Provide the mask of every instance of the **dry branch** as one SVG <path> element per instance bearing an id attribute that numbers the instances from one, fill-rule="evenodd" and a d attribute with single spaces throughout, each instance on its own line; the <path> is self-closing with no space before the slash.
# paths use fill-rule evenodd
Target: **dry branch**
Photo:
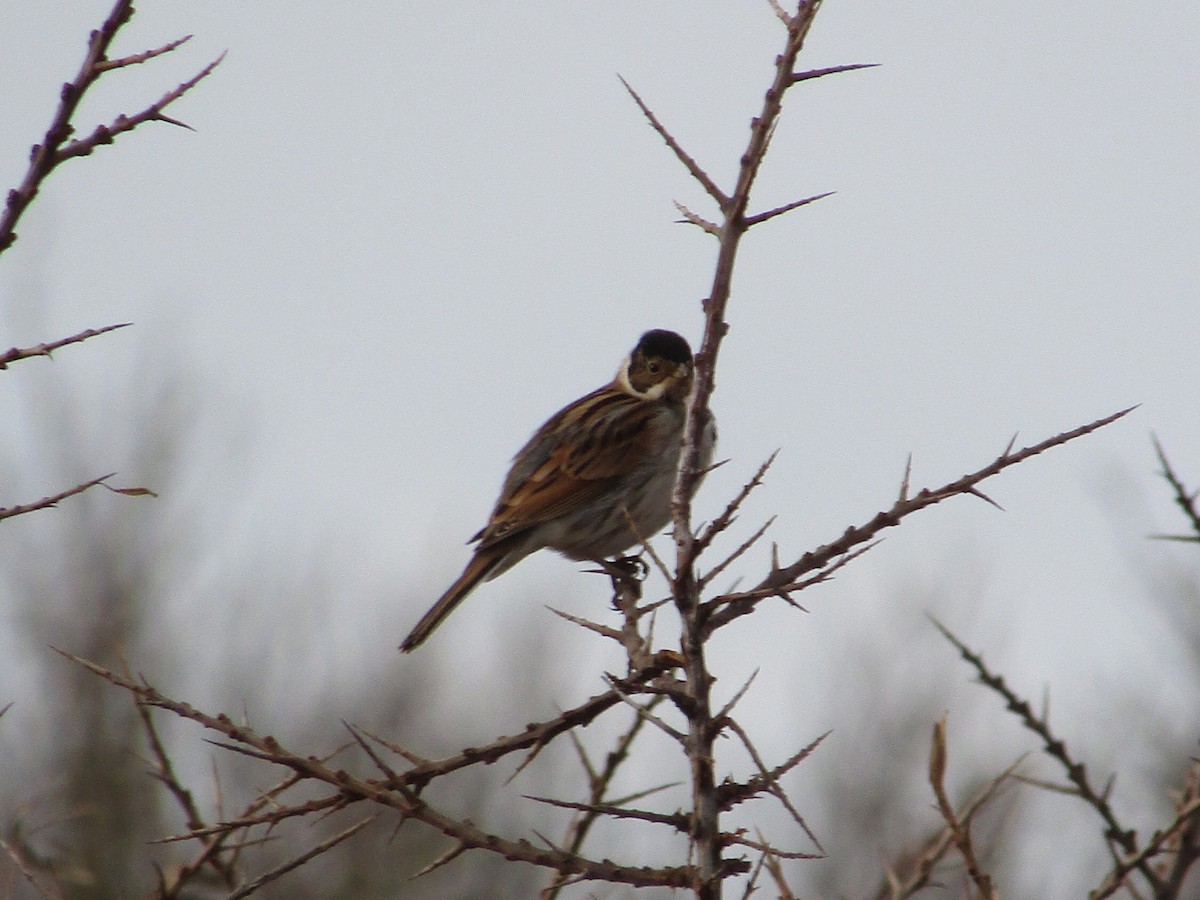
<path id="1" fill-rule="evenodd" d="M 970 831 L 970 822 L 961 820 L 950 801 L 945 788 L 945 775 L 947 760 L 945 717 L 935 722 L 931 743 L 929 770 L 929 781 L 934 793 L 938 809 L 948 828 L 952 839 L 964 861 L 968 874 L 978 889 L 980 900 L 997 900 L 998 896 L 990 876 L 982 869 L 976 854 Z"/>
<path id="2" fill-rule="evenodd" d="M 111 123 L 98 125 L 87 137 L 75 140 L 61 147 L 55 155 L 53 164 L 57 165 L 67 159 L 89 155 L 101 145 L 111 144 L 118 135 L 127 132 L 148 121 L 158 121 L 192 130 L 190 126 L 176 119 L 166 116 L 163 111 L 211 74 L 224 59 L 223 52 L 194 76 L 167 93 L 141 111 L 131 116 L 120 114 Z"/>
<path id="3" fill-rule="evenodd" d="M 1195 534 L 1189 535 L 1156 535 L 1158 539 L 1186 542 L 1200 542 L 1200 508 L 1197 504 L 1200 492 L 1188 489 L 1171 465 L 1161 444 L 1156 437 L 1152 440 L 1161 469 L 1160 473 L 1172 488 L 1175 502 L 1189 522 Z"/>
<path id="4" fill-rule="evenodd" d="M 128 327 L 133 323 L 120 323 L 96 329 L 88 329 L 66 338 L 25 348 L 12 347 L 7 351 L 0 353 L 0 370 L 6 369 L 10 363 L 23 359 L 35 357 L 41 357 L 52 358 L 53 351 L 68 345 L 81 342 L 93 337 L 122 328 Z"/>
<path id="5" fill-rule="evenodd" d="M 809 756 L 831 732 L 826 732 L 818 737 L 808 745 L 798 751 L 781 764 L 768 771 L 763 771 L 742 783 L 727 781 L 718 788 L 718 799 L 721 809 L 727 810 L 759 795 Z"/>
<path id="6" fill-rule="evenodd" d="M 744 729 L 734 719 L 726 719 L 723 724 L 739 737 L 758 769 L 757 779 L 762 785 L 762 791 L 775 797 L 817 849 L 818 853 L 804 853 L 800 851 L 789 852 L 789 858 L 823 858 L 826 854 L 820 842 L 793 804 L 780 783 L 777 775 L 773 771 L 768 770 L 757 749 Z M 802 753 L 792 766 L 808 755 L 807 751 Z"/>
<path id="7" fill-rule="evenodd" d="M 68 158 L 88 155 L 102 144 L 112 143 L 116 136 L 128 131 L 147 121 L 162 121 L 174 124 L 183 124 L 166 116 L 163 111 L 209 75 L 222 60 L 223 54 L 190 79 L 132 116 L 120 115 L 109 124 L 97 126 L 86 138 L 71 140 L 76 128 L 72 121 L 83 98 L 104 73 L 145 61 L 170 52 L 182 45 L 188 38 L 173 41 L 154 50 L 114 60 L 108 58 L 108 51 L 116 35 L 134 14 L 134 0 L 117 0 L 101 27 L 91 33 L 86 54 L 75 78 L 62 86 L 58 105 L 42 140 L 31 148 L 29 165 L 20 185 L 9 191 L 4 209 L 0 216 L 0 254 L 9 248 L 17 238 L 15 228 L 23 214 L 36 197 L 42 184 L 54 169 Z"/>
<path id="8" fill-rule="evenodd" d="M 875 895 L 876 900 L 907 900 L 932 885 L 935 872 L 939 864 L 955 844 L 952 828 L 948 823 L 929 837 L 916 852 L 912 854 L 903 872 L 897 872 L 890 864 L 885 874 L 885 883 Z M 1014 778 L 1017 767 L 1025 760 L 1023 755 L 1003 772 L 994 778 L 956 812 L 956 818 L 961 822 L 970 822 L 998 793 L 1001 787 Z"/>
<path id="9" fill-rule="evenodd" d="M 348 803 L 365 802 L 391 809 L 404 817 L 424 822 L 466 848 L 487 850 L 512 861 L 522 861 L 586 879 L 641 886 L 690 887 L 697 879 L 692 866 L 654 868 L 625 866 L 606 860 L 595 860 L 561 850 L 540 848 L 523 839 L 514 840 L 484 831 L 467 820 L 445 815 L 420 798 L 413 782 L 423 784 L 434 776 L 429 771 L 410 781 L 412 771 L 382 780 L 358 777 L 342 769 L 334 769 L 316 757 L 290 751 L 271 736 L 261 736 L 248 726 L 237 725 L 227 716 L 206 714 L 185 703 L 165 696 L 150 685 L 138 683 L 97 664 L 59 649 L 58 653 L 131 694 L 138 703 L 163 708 L 225 736 L 233 743 L 214 742 L 219 746 L 287 768 L 300 778 L 333 786 Z M 517 748 L 509 738 L 492 745 L 497 758 Z M 464 751 L 476 764 L 487 761 L 477 750 Z M 738 871 L 739 861 L 729 861 L 729 871 Z M 543 730 L 532 726 L 526 733 L 541 735 Z M 453 766 L 438 775 L 459 767 Z"/>
<path id="10" fill-rule="evenodd" d="M 45 497 L 40 500 L 26 504 L 5 508 L 0 508 L 0 520 L 19 515 L 39 510 L 53 508 L 62 500 L 75 495 L 102 484 L 108 479 L 114 477 L 115 473 L 110 473 L 104 476 L 77 485 L 54 495 Z"/>
<path id="11" fill-rule="evenodd" d="M 769 459 L 715 521 L 697 534 L 692 532 L 690 497 L 700 475 L 698 449 L 707 414 L 740 240 L 749 229 L 829 195 L 825 192 L 749 215 L 751 195 L 780 117 L 784 95 L 794 85 L 829 74 L 867 67 L 863 63 L 797 72 L 796 63 L 821 0 L 799 0 L 793 16 L 771 1 L 787 33 L 771 83 L 754 118 L 732 191 L 725 193 L 626 82 L 625 87 L 652 127 L 720 210 L 719 220 L 710 221 L 677 204 L 685 221 L 718 238 L 719 246 L 710 293 L 704 304 L 705 332 L 696 357 L 696 387 L 688 403 L 688 420 L 672 504 L 676 557 L 670 592 L 683 621 L 679 653 L 652 650 L 652 630 L 644 637 L 639 624 L 652 607 L 639 607 L 640 584 L 608 567 L 624 620 L 621 631 L 568 616 L 591 630 L 621 642 L 627 652 L 629 672 L 625 678 L 609 677 L 609 689 L 550 719 L 443 759 L 431 760 L 346 724 L 368 764 L 365 776 L 331 766 L 328 757 L 302 754 L 223 715 L 210 715 L 134 679 L 59 650 L 67 658 L 129 693 L 139 706 L 157 764 L 157 776 L 174 793 L 187 819 L 188 833 L 170 839 L 196 839 L 203 847 L 188 872 L 211 864 L 228 880 L 233 870 L 218 854 L 245 845 L 250 829 L 302 817 L 317 817 L 361 802 L 395 812 L 399 823 L 419 820 L 450 838 L 450 849 L 421 871 L 431 871 L 476 848 L 556 872 L 544 896 L 554 897 L 563 885 L 586 879 L 688 890 L 699 900 L 719 900 L 723 878 L 750 870 L 747 860 L 723 856 L 731 846 L 756 850 L 784 896 L 790 896 L 778 861 L 782 858 L 808 858 L 817 854 L 776 850 L 761 834 L 757 841 L 722 826 L 720 815 L 751 799 L 767 796 L 779 801 L 819 849 L 820 845 L 784 791 L 780 780 L 808 757 L 824 736 L 772 768 L 764 762 L 748 734 L 730 715 L 745 687 L 715 714 L 704 645 L 716 629 L 753 610 L 759 601 L 820 582 L 872 545 L 877 533 L 916 511 L 962 493 L 983 496 L 977 485 L 1010 466 L 1117 420 L 1129 409 L 1018 451 L 1009 446 L 993 463 L 941 488 L 909 496 L 907 474 L 900 500 L 890 509 L 785 567 L 776 559 L 767 577 L 754 589 L 701 602 L 701 590 L 763 535 L 765 525 L 701 579 L 696 575 L 697 558 L 733 523 L 745 498 L 763 479 Z M 543 838 L 544 847 L 492 833 L 434 808 L 422 795 L 427 786 L 460 770 L 526 753 L 518 771 L 563 733 L 575 740 L 589 778 L 589 796 L 584 802 L 530 798 L 580 813 L 562 846 Z M 0 252 L 15 240 L 14 226 L 49 172 L 68 158 L 84 155 L 148 120 L 181 124 L 163 111 L 211 73 L 221 58 L 137 114 L 118 118 L 73 141 L 70 121 L 83 94 L 103 72 L 145 62 L 177 49 L 187 38 L 113 61 L 105 55 L 115 33 L 132 15 L 133 0 L 118 0 L 104 27 L 93 35 L 81 74 L 64 88 L 60 107 L 43 143 L 36 148 L 24 184 L 11 193 L 0 226 Z M 286 769 L 282 786 L 260 797 L 235 819 L 206 825 L 175 775 L 150 721 L 153 705 L 223 736 L 215 745 Z M 691 808 L 671 815 L 629 806 L 650 791 L 617 802 L 606 797 L 614 773 L 647 723 L 654 724 L 684 746 L 690 769 Z M 601 816 L 638 819 L 688 834 L 689 865 L 643 868 L 584 857 L 580 852 L 589 828 Z M 596 772 L 573 733 L 622 703 L 636 710 L 633 725 L 619 737 L 603 771 Z M 727 778 L 718 785 L 714 769 L 714 742 L 728 733 L 738 737 L 758 769 L 742 783 Z M 368 824 L 369 817 L 238 888 L 230 896 L 242 897 L 347 839 Z M 969 817 L 958 819 L 941 786 L 940 767 L 934 785 L 948 825 L 933 864 L 954 842 L 969 857 Z M 287 803 L 281 793 L 303 783 L 320 786 L 324 797 Z M 0 365 L 92 336 L 87 333 L 0 358 Z M 655 710 L 665 697 L 687 721 L 686 731 L 674 726 Z M 99 479 L 17 511 L 42 508 L 105 480 Z M 1131 865 L 1140 873 L 1150 854 L 1122 843 Z M 1180 825 L 1154 846 L 1164 845 L 1184 826 Z M 682 666 L 682 680 L 670 673 Z"/>
<path id="12" fill-rule="evenodd" d="M 168 753 L 159 735 L 148 707 L 138 703 L 137 710 L 152 753 L 155 766 L 154 777 L 165 785 L 183 812 L 187 828 L 201 844 L 201 851 L 189 862 L 175 868 L 169 878 L 166 872 L 159 872 L 159 890 L 157 900 L 176 900 L 197 874 L 208 867 L 226 887 L 232 888 L 237 882 L 232 864 L 222 857 L 226 842 L 236 832 L 228 828 L 203 837 L 197 833 L 206 828 L 191 793 L 178 779 Z M 126 665 L 125 677 L 133 679 Z"/>
<path id="13" fill-rule="evenodd" d="M 227 900 L 239 900 L 253 893 L 265 885 L 292 871 L 331 849 L 360 831 L 373 821 L 377 817 L 369 816 L 290 860 L 283 863 L 229 894 Z"/>
<path id="14" fill-rule="evenodd" d="M 1089 893 L 1089 900 L 1101 900 L 1116 893 L 1124 887 L 1129 876 L 1139 870 L 1152 859 L 1170 849 L 1173 841 L 1183 845 L 1175 847 L 1175 861 L 1173 877 L 1164 880 L 1160 895 L 1164 897 L 1177 897 L 1188 869 L 1196 860 L 1200 849 L 1196 842 L 1200 825 L 1200 798 L 1194 798 L 1178 811 L 1174 819 L 1164 828 L 1156 832 L 1143 848 L 1132 856 L 1118 859 L 1100 887 Z M 1177 841 L 1185 831 L 1191 831 L 1190 840 Z"/>
<path id="15" fill-rule="evenodd" d="M 533 795 L 523 795 L 528 799 L 556 807 L 611 817 L 617 819 L 632 819 L 655 824 L 665 825 L 679 832 L 687 832 L 688 817 L 680 813 L 668 814 L 636 809 L 616 804 L 590 803 L 583 803 Z"/>
<path id="16" fill-rule="evenodd" d="M 569 732 L 588 777 L 589 787 L 589 805 L 598 806 L 603 804 L 613 781 L 623 764 L 628 760 L 631 747 L 646 725 L 646 721 L 641 715 L 635 715 L 627 729 L 619 736 L 606 756 L 603 768 L 598 771 L 594 769 L 575 732 Z M 600 813 L 589 810 L 574 818 L 568 829 L 564 844 L 569 853 L 579 853 L 592 827 L 600 817 Z M 555 900 L 566 885 L 566 877 L 556 872 L 541 896 L 542 900 Z M 660 696 L 649 701 L 651 710 L 662 701 Z M 626 798 L 626 803 L 646 795 L 642 793 L 636 798 Z"/>
<path id="17" fill-rule="evenodd" d="M 723 211 L 731 200 L 720 189 L 702 167 L 685 151 L 677 140 L 665 127 L 641 97 L 623 77 L 618 76 L 622 84 L 645 116 L 651 126 L 664 140 L 672 151 L 692 176 L 704 189 Z"/>
<path id="18" fill-rule="evenodd" d="M 699 450 L 706 423 L 720 344 L 727 330 L 725 311 L 730 297 L 734 267 L 741 238 L 752 225 L 746 215 L 754 182 L 764 161 L 786 92 L 795 82 L 796 62 L 821 0 L 799 1 L 795 16 L 789 16 L 775 3 L 774 8 L 786 31 L 783 51 L 777 56 L 773 81 L 767 90 L 759 114 L 752 119 L 749 139 L 740 161 L 735 187 L 727 194 L 721 191 L 635 93 L 633 97 L 652 125 L 700 185 L 718 204 L 722 220 L 706 230 L 718 236 L 719 246 L 711 290 L 704 304 L 705 332 L 696 357 L 696 382 L 688 404 L 687 421 L 672 503 L 673 533 L 676 545 L 676 565 L 671 587 L 682 621 L 681 648 L 688 703 L 681 707 L 688 719 L 686 750 L 690 765 L 692 792 L 692 821 L 690 836 L 698 877 L 691 887 L 698 900 L 717 900 L 730 861 L 722 859 L 723 836 L 720 824 L 720 806 L 713 764 L 713 744 L 722 729 L 712 716 L 710 690 L 713 679 L 705 657 L 706 630 L 695 566 L 699 549 L 691 525 L 691 498 L 700 476 Z"/>
<path id="19" fill-rule="evenodd" d="M 1008 685 L 1002 675 L 992 672 L 983 661 L 982 656 L 969 648 L 937 620 L 933 620 L 935 626 L 975 670 L 981 683 L 1005 699 L 1007 709 L 1017 715 L 1026 728 L 1037 734 L 1044 744 L 1044 751 L 1062 765 L 1078 796 L 1099 814 L 1105 825 L 1105 838 L 1117 846 L 1128 859 L 1141 861 L 1135 867 L 1151 886 L 1160 884 L 1159 877 L 1141 854 L 1135 831 L 1124 827 L 1118 820 L 1109 802 L 1107 790 L 1098 793 L 1091 783 L 1084 764 L 1075 760 L 1068 751 L 1065 742 L 1052 732 L 1046 716 L 1036 716 L 1028 702 L 1017 695 Z"/>
<path id="20" fill-rule="evenodd" d="M 897 526 L 906 516 L 955 496 L 972 495 L 991 501 L 978 491 L 978 485 L 1008 468 L 1050 449 L 1091 433 L 1118 420 L 1137 407 L 1130 407 L 1014 452 L 1011 445 L 992 462 L 976 471 L 936 489 L 923 489 L 909 498 L 906 489 L 890 509 L 878 513 L 865 524 L 848 528 L 838 539 L 806 553 L 791 565 L 775 567 L 759 585 L 749 590 L 716 598 L 703 604 L 707 631 L 711 632 L 750 612 L 760 600 L 802 589 L 806 584 L 800 580 L 808 573 L 822 569 L 857 546 L 870 540 L 885 528 Z"/>
<path id="21" fill-rule="evenodd" d="M 762 463 L 754 475 L 729 502 L 726 507 L 697 537 L 694 545 L 697 555 L 705 550 L 719 534 L 728 529 L 737 519 L 737 514 L 744 502 L 754 490 L 762 485 L 765 476 L 777 458 L 780 451 L 777 449 Z"/>
<path id="22" fill-rule="evenodd" d="M 26 504 L 5 508 L 0 508 L 0 520 L 39 510 L 54 508 L 62 500 L 98 486 L 111 492 L 129 496 L 146 496 L 157 497 L 156 493 L 144 487 L 115 488 L 107 484 L 107 480 L 114 477 L 116 473 L 110 473 L 104 476 L 77 485 L 54 495 L 45 497 L 40 500 Z"/>

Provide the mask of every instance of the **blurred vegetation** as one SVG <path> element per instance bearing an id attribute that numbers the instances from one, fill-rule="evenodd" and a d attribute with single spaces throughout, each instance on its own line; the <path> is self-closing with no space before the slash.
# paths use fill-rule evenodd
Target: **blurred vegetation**
<path id="1" fill-rule="evenodd" d="M 503 638 L 515 661 L 460 705 L 442 689 L 445 657 L 417 656 L 400 679 L 379 676 L 382 663 L 348 687 L 299 677 L 317 664 L 318 629 L 296 627 L 282 611 L 330 607 L 329 586 L 339 582 L 313 547 L 280 549 L 239 528 L 238 450 L 249 439 L 209 416 L 207 387 L 178 374 L 178 361 L 151 354 L 125 383 L 114 373 L 103 388 L 112 405 L 85 404 L 81 385 L 49 369 L 32 381 L 19 422 L 10 422 L 0 466 L 6 505 L 87 480 L 110 466 L 160 498 L 130 497 L 94 490 L 48 510 L 4 521 L 0 532 L 0 898 L 60 897 L 81 900 L 154 896 L 159 880 L 197 856 L 197 842 L 155 843 L 189 828 L 178 797 L 156 778 L 155 750 L 129 697 L 52 652 L 57 646 L 120 671 L 127 667 L 166 691 L 330 754 L 349 741 L 345 721 L 436 753 L 485 741 L 470 713 L 500 699 L 514 729 L 597 684 L 599 671 L 583 671 L 569 684 L 550 668 L 544 635 L 523 625 Z M 930 727 L 954 704 L 949 759 L 955 795 L 970 796 L 1028 750 L 1027 782 L 1009 782 L 973 825 L 982 862 L 1009 897 L 1079 896 L 1102 880 L 1110 864 L 1101 824 L 1079 800 L 1038 784 L 1065 780 L 992 693 L 979 688 L 965 701 L 949 698 L 974 676 L 951 649 L 931 658 L 928 624 L 913 617 L 914 603 L 873 605 L 874 627 L 847 632 L 821 720 L 837 729 L 833 764 L 798 769 L 805 812 L 828 853 L 827 859 L 787 863 L 788 877 L 812 898 L 888 896 L 885 872 L 902 870 L 944 825 L 932 805 L 928 772 Z M 1141 613 L 1168 624 L 1160 685 L 1128 684 L 1125 694 L 1104 698 L 1112 716 L 1070 742 L 1077 759 L 1106 758 L 1116 742 L 1137 747 L 1139 770 L 1122 772 L 1111 802 L 1132 812 L 1143 835 L 1170 821 L 1173 794 L 1194 783 L 1197 721 L 1164 721 L 1144 699 L 1164 687 L 1191 697 L 1200 690 L 1200 572 L 1192 518 L 1181 523 L 1187 553 L 1167 572 L 1158 554 L 1134 550 L 1157 604 Z M 534 897 L 549 876 L 478 851 L 414 882 L 411 876 L 447 850 L 443 837 L 382 814 L 365 831 L 259 891 L 267 898 Z M 587 783 L 565 740 L 531 763 L 516 791 L 504 782 L 512 771 L 476 767 L 437 785 L 438 804 L 514 836 L 560 838 L 570 816 L 512 796 L 521 793 L 585 797 Z M 206 821 L 231 818 L 285 775 L 207 743 L 194 725 L 151 710 L 167 756 Z M 253 879 L 347 828 L 355 819 L 344 811 L 312 824 L 288 821 L 240 853 L 236 878 Z M 642 827 L 607 823 L 594 838 L 601 852 L 626 855 L 654 846 Z M 630 777 L 631 791 L 671 780 L 650 734 Z M 939 897 L 976 896 L 952 854 L 935 879 Z M 183 896 L 227 896 L 231 887 L 207 872 Z M 625 897 L 634 892 L 588 882 L 568 890 L 575 897 Z M 613 736 L 598 726 L 579 739 L 601 759 Z M 793 746 L 810 743 L 820 730 L 799 718 Z M 1162 896 L 1200 897 L 1196 876 Z M 803 661 L 796 666 L 798 695 L 815 683 Z M 102 342 L 73 347 L 72 354 L 111 354 Z M 1186 514 L 1184 491 L 1175 484 L 1175 500 Z M 668 891 L 641 891 L 638 897 L 676 896 Z M 1172 657 L 1184 660 L 1180 672 L 1165 669 Z"/>
<path id="2" fill-rule="evenodd" d="M 271 624 L 281 607 L 329 602 L 303 593 L 333 582 L 335 573 L 313 573 L 283 584 L 266 581 L 250 556 L 221 544 L 240 538 L 220 525 L 237 514 L 235 499 L 213 495 L 215 474 L 229 476 L 245 438 L 221 433 L 202 413 L 201 386 L 183 379 L 154 387 L 155 375 L 137 372 L 130 431 L 71 407 L 71 385 L 48 372 L 31 404 L 45 413 L 32 423 L 26 458 L 4 459 L 8 489 L 19 496 L 37 493 L 33 485 L 68 483 L 92 471 L 95 459 L 116 460 L 127 477 L 160 493 L 158 500 L 89 492 L 60 507 L 6 522 L 0 547 L 6 651 L 0 661 L 1 704 L 14 704 L 0 721 L 0 825 L 8 852 L 0 853 L 0 897 L 99 898 L 153 896 L 157 876 L 195 855 L 194 843 L 154 844 L 155 839 L 186 830 L 182 812 L 156 780 L 145 734 L 129 698 L 51 652 L 55 645 L 119 669 L 126 664 L 155 683 L 234 715 L 250 703 L 250 723 L 263 733 L 285 733 L 300 746 L 333 749 L 348 741 L 341 719 L 404 742 L 422 734 L 438 750 L 479 743 L 468 715 L 455 716 L 428 702 L 447 660 L 431 653 L 427 670 L 409 666 L 404 679 L 366 678 L 348 690 L 299 696 L 270 686 L 296 664 L 263 651 L 306 638 Z M 788 864 L 789 877 L 811 897 L 876 897 L 886 863 L 901 866 L 940 826 L 926 783 L 929 728 L 972 676 L 952 652 L 906 663 L 906 648 L 931 645 L 926 621 L 911 617 L 916 603 L 877 604 L 897 611 L 881 625 L 846 635 L 838 688 L 827 713 L 843 757 L 823 781 L 798 789 L 829 858 Z M 442 837 L 380 816 L 367 830 L 259 892 L 264 897 L 316 898 L 533 896 L 546 882 L 545 874 L 477 851 L 415 882 L 408 878 L 447 849 Z M 1108 865 L 1100 828 L 1076 799 L 1015 783 L 1008 785 L 975 824 L 974 834 L 997 881 L 1015 896 L 1069 896 L 1099 881 Z M 1193 723 L 1159 722 L 1137 702 L 1146 685 L 1130 684 L 1128 696 L 1110 698 L 1121 738 L 1144 749 L 1143 771 L 1123 772 L 1113 802 L 1148 810 L 1150 827 L 1169 820 L 1169 800 L 1194 752 Z M 1064 780 L 992 694 L 975 687 L 952 720 L 951 767 L 965 797 L 1026 750 L 1032 753 L 1021 771 L 1048 782 Z M 182 779 L 208 817 L 231 816 L 269 785 L 261 765 L 201 743 L 198 730 L 156 711 L 155 718 Z M 511 804 L 504 772 L 483 769 L 438 787 L 438 802 L 473 820 L 498 822 L 509 835 L 562 835 L 567 817 L 532 803 Z M 521 628 L 512 641 L 520 671 L 499 672 L 490 690 L 521 723 L 563 702 L 563 684 L 537 669 L 541 637 Z M 1177 554 L 1178 568 L 1155 577 L 1156 615 L 1171 623 L 1183 659 L 1194 659 L 1196 629 L 1192 627 L 1200 566 Z M 313 826 L 280 826 L 265 844 L 245 849 L 240 863 L 244 878 L 266 871 L 355 822 L 346 812 Z M 584 784 L 577 761 L 567 752 L 548 752 L 523 775 L 518 792 L 583 797 Z M 1058 873 L 1049 888 L 1036 847 L 1059 839 Z M 1116 740 L 1108 722 L 1072 743 L 1079 758 L 1088 759 L 1089 743 Z M 564 896 L 630 897 L 629 892 L 585 883 Z M 938 896 L 973 896 L 950 865 Z M 617 854 L 627 842 L 619 828 L 598 833 L 599 847 Z M 1195 692 L 1200 667 L 1162 676 Z M 199 573 L 235 560 L 246 569 L 208 580 Z M 641 767 L 635 780 L 640 787 L 671 776 Z M 212 880 L 190 896 L 225 896 L 228 889 Z M 610 735 L 587 734 L 592 755 L 601 754 Z M 222 627 L 257 632 L 249 640 L 220 632 Z M 797 746 L 816 736 L 798 732 Z M 584 672 L 583 690 L 596 682 Z M 188 631 L 191 618 L 206 626 Z"/>

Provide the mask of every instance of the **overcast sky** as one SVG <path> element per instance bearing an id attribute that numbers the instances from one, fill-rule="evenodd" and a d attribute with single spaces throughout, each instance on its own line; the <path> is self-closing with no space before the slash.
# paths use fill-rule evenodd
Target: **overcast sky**
<path id="1" fill-rule="evenodd" d="M 463 542 L 486 518 L 512 452 L 557 407 L 606 381 L 643 329 L 668 326 L 698 341 L 716 242 L 675 221 L 675 198 L 710 216 L 705 199 L 642 119 L 616 78 L 624 75 L 719 183 L 728 187 L 783 36 L 766 3 L 283 4 L 215 1 L 142 5 L 115 52 L 130 53 L 191 32 L 196 38 L 170 58 L 107 78 L 79 114 L 81 125 L 135 111 L 227 49 L 217 74 L 170 111 L 196 131 L 151 124 L 54 174 L 0 265 L 0 346 L 26 345 L 122 320 L 136 327 L 57 354 L 54 371 L 111 427 L 119 427 L 132 369 L 157 344 L 167 365 L 198 380 L 217 442 L 247 434 L 214 497 L 240 496 L 239 549 L 273 570 L 316 555 L 337 574 L 326 611 L 297 627 L 327 629 L 346 650 L 316 667 L 404 673 L 395 644 L 468 558 Z M 1138 402 L 1140 410 L 1102 432 L 1022 465 L 984 487 L 1007 511 L 962 498 L 917 515 L 832 584 L 806 595 L 810 616 L 773 608 L 719 643 L 721 671 L 734 686 L 757 665 L 785 684 L 799 655 L 836 679 L 848 638 L 928 608 L 1035 695 L 1051 683 L 1065 728 L 1107 714 L 1095 689 L 1144 682 L 1147 702 L 1174 716 L 1195 706 L 1154 682 L 1170 642 L 1145 605 L 1144 559 L 1175 566 L 1191 548 L 1146 544 L 1148 533 L 1183 529 L 1153 468 L 1152 429 L 1193 484 L 1200 484 L 1198 73 L 1199 6 L 1167 0 L 1140 3 L 827 0 L 802 58 L 805 68 L 869 61 L 881 67 L 804 84 L 791 92 L 753 206 L 760 209 L 828 190 L 836 195 L 755 230 L 743 245 L 714 401 L 727 465 L 707 481 L 696 507 L 710 517 L 773 449 L 783 452 L 735 540 L 774 512 L 781 555 L 795 557 L 892 503 L 910 452 L 915 487 L 939 485 L 992 460 L 1016 431 L 1027 444 Z M 0 184 L 14 185 L 108 3 L 64 0 L 39 8 L 0 4 Z M 547 553 L 480 590 L 431 641 L 429 653 L 482 642 L 500 619 L 548 618 L 540 585 L 572 612 L 594 614 L 605 590 Z M 33 360 L 5 373 L 4 421 L 22 427 L 13 396 L 42 370 Z M 919 627 L 921 646 L 896 658 L 900 667 L 949 650 Z M 465 683 L 501 662 L 484 654 L 463 660 Z M 81 478 L 113 469 L 137 483 L 125 460 L 100 459 Z M 766 547 L 738 567 L 751 580 L 766 565 Z"/>

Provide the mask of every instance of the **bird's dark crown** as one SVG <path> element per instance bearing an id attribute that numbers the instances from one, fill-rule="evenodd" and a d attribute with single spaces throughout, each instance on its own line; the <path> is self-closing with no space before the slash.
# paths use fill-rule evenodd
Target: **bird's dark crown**
<path id="1" fill-rule="evenodd" d="M 690 362 L 692 358 L 692 352 L 689 344 L 681 335 L 668 330 L 656 329 L 647 332 L 642 336 L 637 346 L 637 350 L 645 357 L 656 357 L 678 363 Z"/>

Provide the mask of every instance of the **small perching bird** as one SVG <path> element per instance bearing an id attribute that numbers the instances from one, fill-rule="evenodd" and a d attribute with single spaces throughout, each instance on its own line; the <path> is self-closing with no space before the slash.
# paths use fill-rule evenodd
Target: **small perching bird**
<path id="1" fill-rule="evenodd" d="M 539 549 L 550 548 L 574 560 L 602 561 L 656 535 L 671 519 L 670 503 L 680 456 L 687 401 L 694 382 L 694 361 L 690 346 L 682 336 L 664 329 L 647 331 L 623 363 L 612 382 L 571 403 L 549 419 L 517 453 L 487 525 L 470 540 L 479 543 L 463 573 L 421 619 L 400 646 L 405 653 L 418 647 L 480 582 L 494 578 Z M 699 464 L 702 470 L 710 465 L 716 440 L 716 426 L 710 413 L 702 431 Z"/>

